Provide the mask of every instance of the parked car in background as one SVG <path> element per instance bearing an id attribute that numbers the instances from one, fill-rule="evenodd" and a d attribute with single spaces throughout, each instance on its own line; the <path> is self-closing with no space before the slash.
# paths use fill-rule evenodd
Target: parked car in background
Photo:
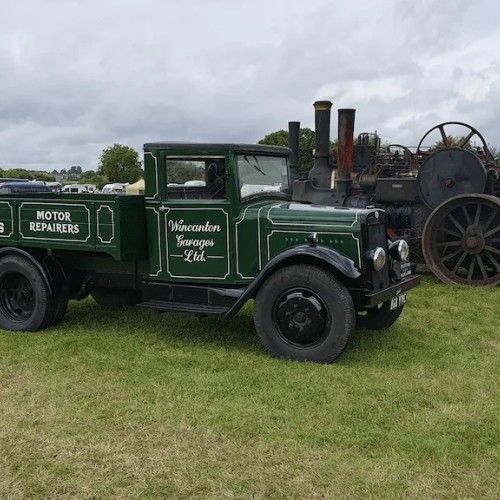
<path id="1" fill-rule="evenodd" d="M 43 183 L 33 182 L 20 182 L 16 181 L 14 182 L 4 182 L 0 184 L 0 194 L 26 193 L 36 193 L 51 192 L 51 189 Z"/>
<path id="2" fill-rule="evenodd" d="M 45 184 L 52 192 L 61 192 L 62 190 L 62 184 L 59 182 L 46 181 Z"/>
<path id="3" fill-rule="evenodd" d="M 29 182 L 29 179 L 21 178 L 16 178 L 0 177 L 0 185 L 1 183 L 10 182 Z"/>
<path id="4" fill-rule="evenodd" d="M 94 193 L 96 190 L 96 186 L 93 184 L 71 184 L 63 186 L 62 191 L 62 192 L 69 193 Z"/>
<path id="5" fill-rule="evenodd" d="M 103 189 L 101 190 L 101 194 L 125 194 L 126 192 L 126 188 L 129 183 L 109 183 L 104 185 Z"/>

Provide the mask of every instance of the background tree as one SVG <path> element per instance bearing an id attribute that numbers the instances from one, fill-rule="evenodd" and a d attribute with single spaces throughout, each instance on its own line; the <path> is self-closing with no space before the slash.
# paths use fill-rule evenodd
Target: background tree
<path id="1" fill-rule="evenodd" d="M 98 189 L 102 189 L 105 184 L 109 182 L 108 178 L 92 170 L 87 171 L 83 172 L 80 178 L 80 183 L 87 184 L 94 184 Z"/>
<path id="2" fill-rule="evenodd" d="M 54 182 L 56 180 L 54 175 L 52 175 L 46 172 L 34 172 L 33 175 L 34 179 L 38 181 L 50 182 Z"/>
<path id="3" fill-rule="evenodd" d="M 115 144 L 103 151 L 100 157 L 98 174 L 106 177 L 111 182 L 126 182 L 133 183 L 143 176 L 139 154 L 133 149 L 127 146 Z"/>
<path id="4" fill-rule="evenodd" d="M 31 173 L 24 169 L 20 168 L 14 168 L 16 169 L 12 169 L 4 170 L 3 177 L 9 178 L 13 178 L 24 179 L 32 180 L 35 178 L 34 177 Z"/>
<path id="5" fill-rule="evenodd" d="M 314 161 L 315 135 L 314 131 L 309 128 L 301 128 L 299 136 L 299 165 L 298 169 L 300 174 L 304 175 L 312 168 Z M 259 144 L 282 146 L 288 147 L 288 131 L 280 130 L 269 134 L 259 141 Z M 331 142 L 331 149 L 333 149 L 335 142 Z"/>
<path id="6" fill-rule="evenodd" d="M 200 168 L 194 164 L 185 162 L 181 162 L 169 161 L 167 173 L 167 183 L 177 183 L 182 184 L 187 181 L 194 180 L 205 180 L 205 173 L 203 168 Z"/>
<path id="7" fill-rule="evenodd" d="M 447 139 L 448 147 L 455 147 L 460 146 L 463 141 L 466 137 L 464 136 L 460 136 L 446 135 Z M 445 149 L 446 147 L 444 141 L 440 138 L 431 149 Z M 468 140 L 462 147 L 466 149 L 472 149 L 472 144 Z"/>
<path id="8" fill-rule="evenodd" d="M 82 167 L 80 166 L 71 166 L 69 170 L 68 171 L 68 179 L 74 180 L 78 180 L 81 177 L 82 173 Z"/>

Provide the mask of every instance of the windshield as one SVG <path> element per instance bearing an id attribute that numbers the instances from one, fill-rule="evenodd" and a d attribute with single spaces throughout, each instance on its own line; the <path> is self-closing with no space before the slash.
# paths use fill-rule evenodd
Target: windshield
<path id="1" fill-rule="evenodd" d="M 274 193 L 289 194 L 290 190 L 288 172 L 288 163 L 286 158 L 280 157 L 275 157 L 248 154 L 246 155 L 237 155 L 237 165 L 241 200 L 264 193 L 267 194 Z"/>

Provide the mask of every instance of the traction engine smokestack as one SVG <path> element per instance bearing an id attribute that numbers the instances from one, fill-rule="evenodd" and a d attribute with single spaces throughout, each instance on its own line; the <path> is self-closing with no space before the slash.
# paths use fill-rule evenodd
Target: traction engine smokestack
<path id="1" fill-rule="evenodd" d="M 332 169 L 329 163 L 330 155 L 330 123 L 332 102 L 328 101 L 317 101 L 314 103 L 315 113 L 315 146 L 314 165 L 309 174 L 311 180 L 315 187 L 322 188 L 331 188 L 331 183 Z"/>
<path id="2" fill-rule="evenodd" d="M 289 147 L 292 152 L 290 156 L 290 173 L 292 189 L 293 189 L 293 184 L 298 178 L 299 152 L 300 123 L 301 122 L 289 122 L 289 132 L 288 141 Z"/>
<path id="3" fill-rule="evenodd" d="M 352 182 L 351 178 L 353 159 L 354 126 L 355 120 L 355 109 L 338 109 L 338 145 L 337 164 L 336 195 L 337 199 L 345 198 L 350 195 Z"/>

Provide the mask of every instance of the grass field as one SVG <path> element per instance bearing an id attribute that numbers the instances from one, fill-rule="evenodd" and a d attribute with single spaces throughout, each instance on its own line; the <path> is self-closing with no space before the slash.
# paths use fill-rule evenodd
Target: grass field
<path id="1" fill-rule="evenodd" d="M 303 364 L 272 359 L 261 348 L 254 334 L 251 306 L 230 322 L 132 309 L 109 312 L 100 310 L 91 299 L 71 304 L 63 324 L 51 330 L 33 334 L 0 332 L 0 499 L 35 498 L 416 498 L 499 498 L 500 489 L 500 290 L 447 287 L 427 276 L 422 286 L 411 292 L 403 316 L 390 330 L 380 333 L 358 331 L 346 355 L 334 365 Z"/>

